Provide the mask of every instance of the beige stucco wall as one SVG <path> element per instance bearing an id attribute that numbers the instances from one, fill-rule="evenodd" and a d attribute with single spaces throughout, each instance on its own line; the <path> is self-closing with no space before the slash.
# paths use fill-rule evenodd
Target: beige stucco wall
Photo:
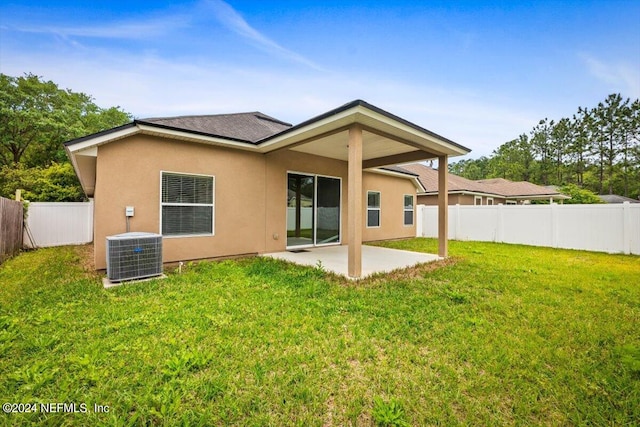
<path id="1" fill-rule="evenodd" d="M 401 238 L 416 237 L 415 221 L 415 204 L 414 207 L 414 218 L 413 225 L 409 226 L 404 226 L 404 195 L 413 195 L 415 200 L 416 189 L 413 183 L 408 179 L 372 173 L 364 173 L 363 178 L 363 200 L 364 208 L 362 213 L 363 221 L 363 241 L 371 241 Z M 367 227 L 367 191 L 380 191 L 380 227 Z"/>
<path id="2" fill-rule="evenodd" d="M 265 196 L 263 190 L 265 159 L 260 155 L 241 151 L 139 135 L 99 147 L 96 176 L 94 223 L 95 264 L 97 269 L 106 269 L 105 236 L 126 232 L 125 206 L 134 206 L 135 214 L 130 223 L 130 231 L 136 231 L 160 233 L 160 171 L 202 174 L 215 176 L 214 225 L 215 236 L 163 238 L 163 258 L 164 262 L 264 252 L 264 224 Z"/>
<path id="3" fill-rule="evenodd" d="M 347 162 L 286 150 L 267 154 L 266 192 L 269 196 L 266 202 L 266 252 L 282 251 L 286 249 L 286 218 L 287 172 L 322 175 L 342 178 L 341 243 L 347 245 L 348 183 L 347 179 L 348 169 Z M 409 179 L 368 172 L 363 173 L 363 197 L 365 208 L 362 213 L 363 219 L 363 241 L 370 241 L 410 237 L 415 237 L 416 233 L 414 211 L 414 224 L 410 226 L 403 226 L 403 195 L 407 194 L 416 195 L 415 185 Z M 381 226 L 377 228 L 366 228 L 366 195 L 368 190 L 381 192 Z"/>
<path id="4" fill-rule="evenodd" d="M 283 150 L 263 155 L 244 151 L 165 139 L 142 134 L 98 147 L 96 175 L 94 222 L 95 265 L 98 270 L 106 268 L 105 237 L 126 232 L 125 206 L 135 207 L 135 215 L 130 222 L 130 231 L 160 233 L 160 171 L 209 175 L 215 176 L 214 209 L 214 236 L 170 237 L 163 239 L 163 261 L 168 262 L 266 252 L 282 251 L 286 249 L 287 172 L 297 172 L 342 178 L 341 243 L 347 243 L 347 162 L 287 150 Z M 365 207 L 363 213 L 363 241 L 380 240 L 415 236 L 415 217 L 413 226 L 403 226 L 403 194 L 415 194 L 415 187 L 409 179 L 364 172 L 363 178 L 363 196 Z M 381 191 L 381 228 L 366 228 L 366 195 L 367 190 Z"/>
<path id="5" fill-rule="evenodd" d="M 307 174 L 316 174 L 334 177 L 342 179 L 341 239 L 343 243 L 346 241 L 347 213 L 347 163 L 342 161 L 307 154 L 288 150 L 280 150 L 265 155 L 266 161 L 266 173 L 265 184 L 267 196 L 265 222 L 265 252 L 283 251 L 286 247 L 286 222 L 287 200 L 287 172 L 297 172 Z"/>

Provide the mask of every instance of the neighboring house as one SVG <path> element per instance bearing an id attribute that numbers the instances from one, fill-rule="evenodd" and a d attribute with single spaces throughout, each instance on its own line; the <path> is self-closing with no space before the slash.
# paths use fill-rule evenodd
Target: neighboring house
<path id="1" fill-rule="evenodd" d="M 527 182 L 515 182 L 500 178 L 474 181 L 449 173 L 448 178 L 448 199 L 449 205 L 484 205 L 507 204 L 526 204 L 534 200 L 545 200 L 562 203 L 562 201 L 571 198 L 552 189 Z M 438 204 L 438 171 L 421 163 L 403 165 L 395 170 L 403 170 L 417 174 L 421 183 L 426 191 L 417 193 L 418 204 L 433 205 Z"/>
<path id="2" fill-rule="evenodd" d="M 625 202 L 634 203 L 640 203 L 640 200 L 633 199 L 628 197 L 617 195 L 598 195 L 599 198 L 604 202 L 610 204 L 621 204 Z"/>
<path id="3" fill-rule="evenodd" d="M 96 269 L 106 268 L 105 237 L 126 231 L 125 206 L 135 207 L 135 216 L 130 219 L 130 230 L 163 234 L 163 261 L 168 262 L 273 252 L 324 245 L 349 244 L 348 270 L 351 277 L 361 276 L 361 242 L 416 236 L 415 213 L 416 195 L 424 190 L 414 173 L 384 166 L 436 158 L 446 166 L 448 157 L 467 154 L 469 149 L 363 101 L 357 100 L 294 126 L 257 112 L 236 114 L 146 119 L 68 142 L 65 146 L 87 197 L 94 197 L 94 240 Z M 446 229 L 444 225 L 440 231 L 440 256 L 446 256 Z"/>

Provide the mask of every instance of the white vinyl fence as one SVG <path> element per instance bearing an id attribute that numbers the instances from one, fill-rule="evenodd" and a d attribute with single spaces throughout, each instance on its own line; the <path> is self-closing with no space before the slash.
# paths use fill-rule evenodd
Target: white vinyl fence
<path id="1" fill-rule="evenodd" d="M 631 204 L 627 202 L 622 204 L 592 205 L 535 205 L 449 206 L 449 226 L 448 235 L 450 239 L 457 240 L 488 241 L 606 252 L 613 253 L 640 254 L 640 204 Z M 418 237 L 437 237 L 438 227 L 437 206 L 418 205 Z"/>
<path id="2" fill-rule="evenodd" d="M 93 201 L 88 202 L 62 202 L 58 203 L 44 202 L 33 202 L 28 205 L 26 225 L 23 240 L 25 247 L 43 247 L 90 243 L 93 239 Z"/>

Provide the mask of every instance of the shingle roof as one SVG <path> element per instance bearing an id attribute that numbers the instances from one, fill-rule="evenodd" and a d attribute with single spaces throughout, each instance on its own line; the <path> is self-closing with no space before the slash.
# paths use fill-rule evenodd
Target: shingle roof
<path id="1" fill-rule="evenodd" d="M 139 123 L 143 123 L 175 129 L 184 130 L 239 140 L 254 143 L 292 127 L 291 124 L 283 122 L 259 112 L 209 115 L 151 118 L 135 120 Z"/>
<path id="2" fill-rule="evenodd" d="M 625 202 L 634 203 L 640 203 L 640 201 L 630 198 L 618 195 L 599 195 L 598 197 L 605 202 L 611 204 L 620 204 Z"/>
<path id="3" fill-rule="evenodd" d="M 555 190 L 524 181 L 515 182 L 500 178 L 473 181 L 450 173 L 448 173 L 448 188 L 450 192 L 458 192 L 462 191 L 491 194 L 496 196 L 507 197 L 550 196 L 562 196 Z M 416 163 L 417 164 L 403 165 L 401 168 L 413 173 L 418 174 L 419 178 L 427 193 L 438 191 L 438 172 L 437 170 L 422 164 Z"/>
<path id="4" fill-rule="evenodd" d="M 415 164 L 403 165 L 401 168 L 418 175 L 421 182 L 427 192 L 438 192 L 438 172 L 437 170 L 422 164 L 417 163 Z M 487 192 L 485 187 L 474 181 L 449 173 L 448 176 L 448 187 L 449 191 L 460 191 Z"/>
<path id="5" fill-rule="evenodd" d="M 477 183 L 485 185 L 487 189 L 492 189 L 495 193 L 507 196 L 523 196 L 554 195 L 561 194 L 552 189 L 524 181 L 519 181 L 515 182 L 500 178 L 493 179 L 478 180 Z"/>

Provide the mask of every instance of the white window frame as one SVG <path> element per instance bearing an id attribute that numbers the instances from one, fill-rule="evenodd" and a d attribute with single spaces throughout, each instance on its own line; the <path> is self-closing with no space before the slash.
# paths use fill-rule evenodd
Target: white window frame
<path id="1" fill-rule="evenodd" d="M 367 193 L 367 204 L 366 227 L 369 228 L 380 228 L 381 226 L 381 207 L 382 203 L 381 192 L 379 191 L 372 190 L 368 190 Z M 368 201 L 370 192 L 371 193 L 378 193 L 379 205 L 378 207 L 369 207 Z M 374 211 L 377 210 L 378 212 L 378 225 L 369 225 L 369 211 Z"/>
<path id="2" fill-rule="evenodd" d="M 494 198 L 490 197 L 487 197 L 487 205 L 494 205 Z"/>
<path id="3" fill-rule="evenodd" d="M 415 199 L 414 195 L 410 194 L 404 194 L 402 199 L 403 205 L 403 224 L 404 226 L 409 227 L 414 226 L 415 222 Z M 405 200 L 407 197 L 411 197 L 412 201 L 411 209 L 407 209 L 406 207 Z M 407 224 L 405 219 L 406 213 L 407 212 L 412 212 L 411 220 L 411 224 Z"/>
<path id="4" fill-rule="evenodd" d="M 518 204 L 516 200 L 506 200 L 506 205 L 516 205 Z"/>
<path id="5" fill-rule="evenodd" d="M 474 205 L 477 206 L 481 206 L 482 204 L 482 196 L 474 196 Z M 479 200 L 479 204 L 478 202 Z"/>
<path id="6" fill-rule="evenodd" d="M 215 187 L 216 182 L 214 175 L 200 174 L 171 171 L 160 170 L 159 199 L 160 204 L 159 209 L 159 233 L 165 238 L 178 238 L 201 237 L 208 237 L 215 236 Z M 212 220 L 211 233 L 196 233 L 190 234 L 168 235 L 162 233 L 163 227 L 163 206 L 210 206 L 212 210 Z M 212 204 L 192 203 L 166 203 L 162 201 L 162 196 L 163 174 L 190 176 L 207 177 L 212 179 Z"/>

